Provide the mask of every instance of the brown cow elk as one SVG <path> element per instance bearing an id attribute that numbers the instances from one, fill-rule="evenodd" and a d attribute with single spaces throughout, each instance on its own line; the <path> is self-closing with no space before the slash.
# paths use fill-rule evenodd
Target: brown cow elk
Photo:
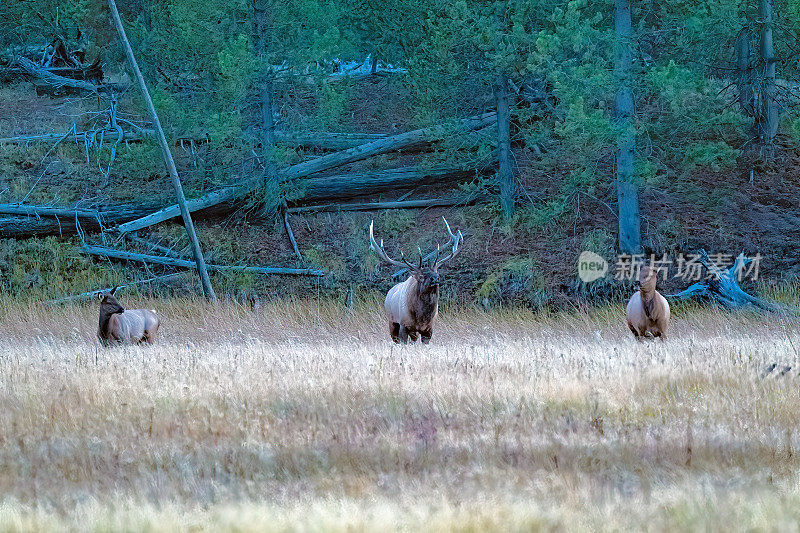
<path id="1" fill-rule="evenodd" d="M 379 244 L 375 241 L 372 221 L 369 230 L 370 247 L 382 260 L 392 265 L 409 269 L 410 274 L 405 281 L 397 284 L 388 291 L 385 301 L 385 311 L 388 319 L 391 339 L 395 342 L 407 343 L 409 338 L 414 343 L 420 337 L 422 342 L 427 344 L 431 340 L 433 325 L 438 313 L 440 275 L 438 269 L 458 253 L 463 236 L 459 230 L 454 234 L 443 216 L 444 223 L 450 239 L 444 248 L 450 247 L 449 253 L 442 257 L 440 253 L 443 247 L 437 246 L 435 257 L 429 265 L 424 265 L 421 253 L 419 263 L 415 265 L 406 260 L 401 252 L 401 261 L 390 258 L 383 248 L 383 240 Z"/>
<path id="2" fill-rule="evenodd" d="M 640 289 L 631 298 L 627 305 L 626 312 L 628 326 L 638 340 L 650 336 L 664 339 L 670 316 L 669 302 L 656 290 L 656 283 L 657 273 L 646 265 L 641 268 L 639 275 Z"/>
<path id="3" fill-rule="evenodd" d="M 153 343 L 160 324 L 160 321 L 154 310 L 141 309 L 125 310 L 114 296 L 117 286 L 109 292 L 103 292 L 98 295 L 100 301 L 99 324 L 97 335 L 102 345 L 107 346 L 119 344 L 132 344 Z"/>

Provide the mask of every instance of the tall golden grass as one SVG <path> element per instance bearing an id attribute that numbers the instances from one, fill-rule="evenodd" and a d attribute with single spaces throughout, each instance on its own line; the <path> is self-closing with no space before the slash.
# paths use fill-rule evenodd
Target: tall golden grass
<path id="1" fill-rule="evenodd" d="M 352 309 L 318 301 L 272 302 L 257 314 L 229 302 L 213 306 L 190 300 L 124 301 L 124 306 L 156 308 L 164 321 L 157 346 L 101 349 L 95 338 L 96 304 L 54 306 L 36 302 L 3 300 L 0 311 L 0 530 L 335 530 L 431 530 L 797 529 L 799 506 L 800 337 L 795 321 L 746 313 L 730 314 L 699 308 L 677 310 L 667 342 L 637 343 L 626 329 L 621 308 L 566 313 L 458 311 L 441 315 L 429 347 L 392 345 L 377 301 L 362 302 Z M 783 377 L 760 377 L 764 367 L 773 362 L 794 368 Z"/>

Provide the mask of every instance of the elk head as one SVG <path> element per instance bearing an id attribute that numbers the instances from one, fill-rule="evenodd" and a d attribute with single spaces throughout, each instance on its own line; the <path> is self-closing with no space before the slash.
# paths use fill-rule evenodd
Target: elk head
<path id="1" fill-rule="evenodd" d="M 100 302 L 100 310 L 101 318 L 104 316 L 109 316 L 118 313 L 123 313 L 125 310 L 117 300 L 114 295 L 118 287 L 114 287 L 110 292 L 102 292 L 97 295 Z"/>

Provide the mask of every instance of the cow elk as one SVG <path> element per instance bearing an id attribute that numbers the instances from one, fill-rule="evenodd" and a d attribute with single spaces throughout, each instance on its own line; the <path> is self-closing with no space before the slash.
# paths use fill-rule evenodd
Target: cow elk
<path id="1" fill-rule="evenodd" d="M 663 342 L 670 316 L 670 311 L 668 301 L 656 289 L 657 272 L 646 265 L 641 268 L 639 275 L 640 289 L 632 296 L 627 305 L 626 312 L 628 326 L 638 340 L 648 336 L 659 337 Z"/>
<path id="2" fill-rule="evenodd" d="M 132 344 L 153 343 L 160 324 L 160 321 L 154 310 L 141 309 L 125 310 L 114 296 L 117 286 L 109 292 L 101 292 L 98 296 L 100 303 L 98 337 L 102 346 L 107 346 L 123 344 Z"/>
<path id="3" fill-rule="evenodd" d="M 441 256 L 442 247 L 437 245 L 435 257 L 428 266 L 424 264 L 421 252 L 419 262 L 415 265 L 406 260 L 401 252 L 401 261 L 390 258 L 383 248 L 383 240 L 378 244 L 374 237 L 372 221 L 369 229 L 370 248 L 385 262 L 398 267 L 407 268 L 410 273 L 406 280 L 393 286 L 388 292 L 385 301 L 385 308 L 392 340 L 397 343 L 407 343 L 409 338 L 414 343 L 419 335 L 423 344 L 427 344 L 431 339 L 433 326 L 438 313 L 439 288 L 440 282 L 439 268 L 457 254 L 463 237 L 460 230 L 454 234 L 443 216 L 444 223 L 451 240 L 443 248 L 451 247 L 447 255 Z"/>

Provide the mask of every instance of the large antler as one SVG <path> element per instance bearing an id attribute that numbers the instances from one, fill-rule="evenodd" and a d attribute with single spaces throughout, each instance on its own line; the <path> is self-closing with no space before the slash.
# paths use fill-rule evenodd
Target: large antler
<path id="1" fill-rule="evenodd" d="M 416 270 L 417 268 L 406 260 L 401 251 L 401 262 L 390 258 L 383 248 L 383 240 L 378 244 L 374 238 L 373 227 L 374 221 L 371 221 L 369 230 L 370 248 L 384 261 L 390 264 L 401 267 Z"/>
<path id="2" fill-rule="evenodd" d="M 444 246 L 446 247 L 452 244 L 451 252 L 443 258 L 439 258 L 439 250 L 440 248 L 437 244 L 437 258 L 435 261 L 433 269 L 437 270 L 441 265 L 450 260 L 458 253 L 460 244 L 464 237 L 459 229 L 455 235 L 443 215 L 443 220 L 450 238 L 449 242 Z"/>

